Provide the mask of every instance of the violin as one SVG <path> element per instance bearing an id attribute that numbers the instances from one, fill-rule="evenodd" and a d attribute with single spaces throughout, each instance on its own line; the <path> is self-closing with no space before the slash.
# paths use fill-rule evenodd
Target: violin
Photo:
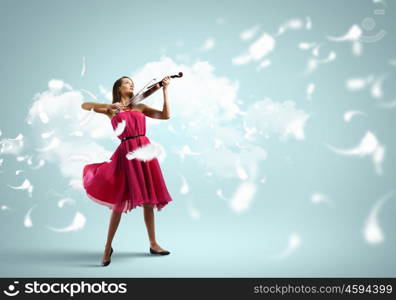
<path id="1" fill-rule="evenodd" d="M 135 104 L 142 101 L 143 100 L 158 90 L 163 86 L 162 80 L 151 85 L 143 92 L 143 91 L 150 82 L 156 79 L 153 79 L 145 86 L 134 96 L 128 100 L 125 104 L 125 106 L 129 106 L 131 104 Z M 171 75 L 170 78 L 179 78 L 183 76 L 183 74 L 184 73 L 180 72 L 176 75 Z M 116 113 L 118 113 L 121 111 L 118 109 L 116 109 Z"/>

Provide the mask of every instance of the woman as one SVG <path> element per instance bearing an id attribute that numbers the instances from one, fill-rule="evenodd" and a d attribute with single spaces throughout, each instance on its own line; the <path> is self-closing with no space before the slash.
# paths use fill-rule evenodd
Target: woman
<path id="1" fill-rule="evenodd" d="M 168 87 L 170 80 L 170 76 L 166 76 L 162 81 L 164 102 L 162 112 L 141 103 L 137 104 L 128 104 L 133 96 L 134 84 L 131 78 L 125 76 L 120 78 L 114 83 L 112 93 L 113 97 L 112 104 L 86 102 L 81 105 L 83 109 L 90 110 L 107 115 L 111 121 L 113 129 L 125 122 L 125 130 L 117 136 L 122 140 L 108 162 L 88 164 L 83 168 L 83 185 L 88 196 L 96 202 L 107 206 L 112 210 L 106 243 L 103 256 L 102 266 L 110 265 L 113 249 L 111 245 L 123 211 L 125 214 L 137 206 L 143 206 L 145 223 L 147 228 L 150 245 L 150 254 L 166 255 L 170 253 L 159 246 L 155 239 L 154 216 L 154 206 L 159 210 L 172 200 L 167 190 L 157 158 L 146 161 L 140 160 L 136 158 L 131 160 L 126 157 L 127 153 L 151 143 L 145 135 L 146 127 L 145 116 L 157 119 L 170 119 L 168 96 Z"/>

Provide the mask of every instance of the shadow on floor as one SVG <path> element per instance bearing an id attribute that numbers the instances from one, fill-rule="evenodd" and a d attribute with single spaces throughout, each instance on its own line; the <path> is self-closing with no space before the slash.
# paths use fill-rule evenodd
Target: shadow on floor
<path id="1" fill-rule="evenodd" d="M 25 249 L 25 251 L 19 250 L 3 250 L 1 254 L 4 259 L 14 262 L 19 265 L 25 263 L 30 266 L 35 265 L 58 265 L 64 267 L 84 267 L 88 268 L 93 267 L 101 267 L 101 260 L 104 252 L 93 250 L 95 251 L 80 250 L 76 248 L 67 250 L 63 249 Z M 118 251 L 113 247 L 112 262 L 140 258 L 148 258 L 159 257 L 159 255 L 153 255 L 148 252 Z"/>

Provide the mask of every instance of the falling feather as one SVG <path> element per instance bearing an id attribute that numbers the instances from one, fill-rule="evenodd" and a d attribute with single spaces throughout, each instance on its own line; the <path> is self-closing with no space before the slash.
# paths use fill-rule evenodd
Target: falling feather
<path id="1" fill-rule="evenodd" d="M 126 120 L 123 119 L 122 121 L 117 124 L 115 129 L 114 130 L 114 131 L 116 135 L 117 136 L 121 135 L 124 131 L 126 126 Z"/>
<path id="2" fill-rule="evenodd" d="M 33 186 L 28 179 L 25 179 L 23 183 L 19 186 L 15 186 L 7 185 L 11 188 L 17 190 L 27 190 L 29 194 L 29 197 L 32 197 Z"/>
<path id="3" fill-rule="evenodd" d="M 159 145 L 152 143 L 145 145 L 136 149 L 136 150 L 129 152 L 125 155 L 128 160 L 136 159 L 144 161 L 148 161 L 155 158 L 159 158 L 162 154 L 162 149 Z"/>
<path id="4" fill-rule="evenodd" d="M 85 226 L 86 220 L 85 216 L 82 213 L 78 212 L 77 211 L 73 220 L 70 225 L 63 228 L 56 228 L 48 226 L 46 227 L 49 229 L 58 232 L 67 232 L 76 231 L 81 229 Z"/>

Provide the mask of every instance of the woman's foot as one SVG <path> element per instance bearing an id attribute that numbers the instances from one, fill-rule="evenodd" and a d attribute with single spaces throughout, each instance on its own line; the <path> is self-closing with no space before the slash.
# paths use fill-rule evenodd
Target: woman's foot
<path id="1" fill-rule="evenodd" d="M 106 266 L 107 265 L 110 263 L 111 259 L 111 255 L 113 251 L 112 247 L 110 246 L 106 246 L 104 252 L 102 260 L 102 265 Z"/>
<path id="2" fill-rule="evenodd" d="M 158 254 L 165 255 L 170 254 L 170 252 L 166 250 L 165 250 L 162 248 L 156 243 L 151 243 L 150 246 L 150 253 L 153 254 Z"/>

